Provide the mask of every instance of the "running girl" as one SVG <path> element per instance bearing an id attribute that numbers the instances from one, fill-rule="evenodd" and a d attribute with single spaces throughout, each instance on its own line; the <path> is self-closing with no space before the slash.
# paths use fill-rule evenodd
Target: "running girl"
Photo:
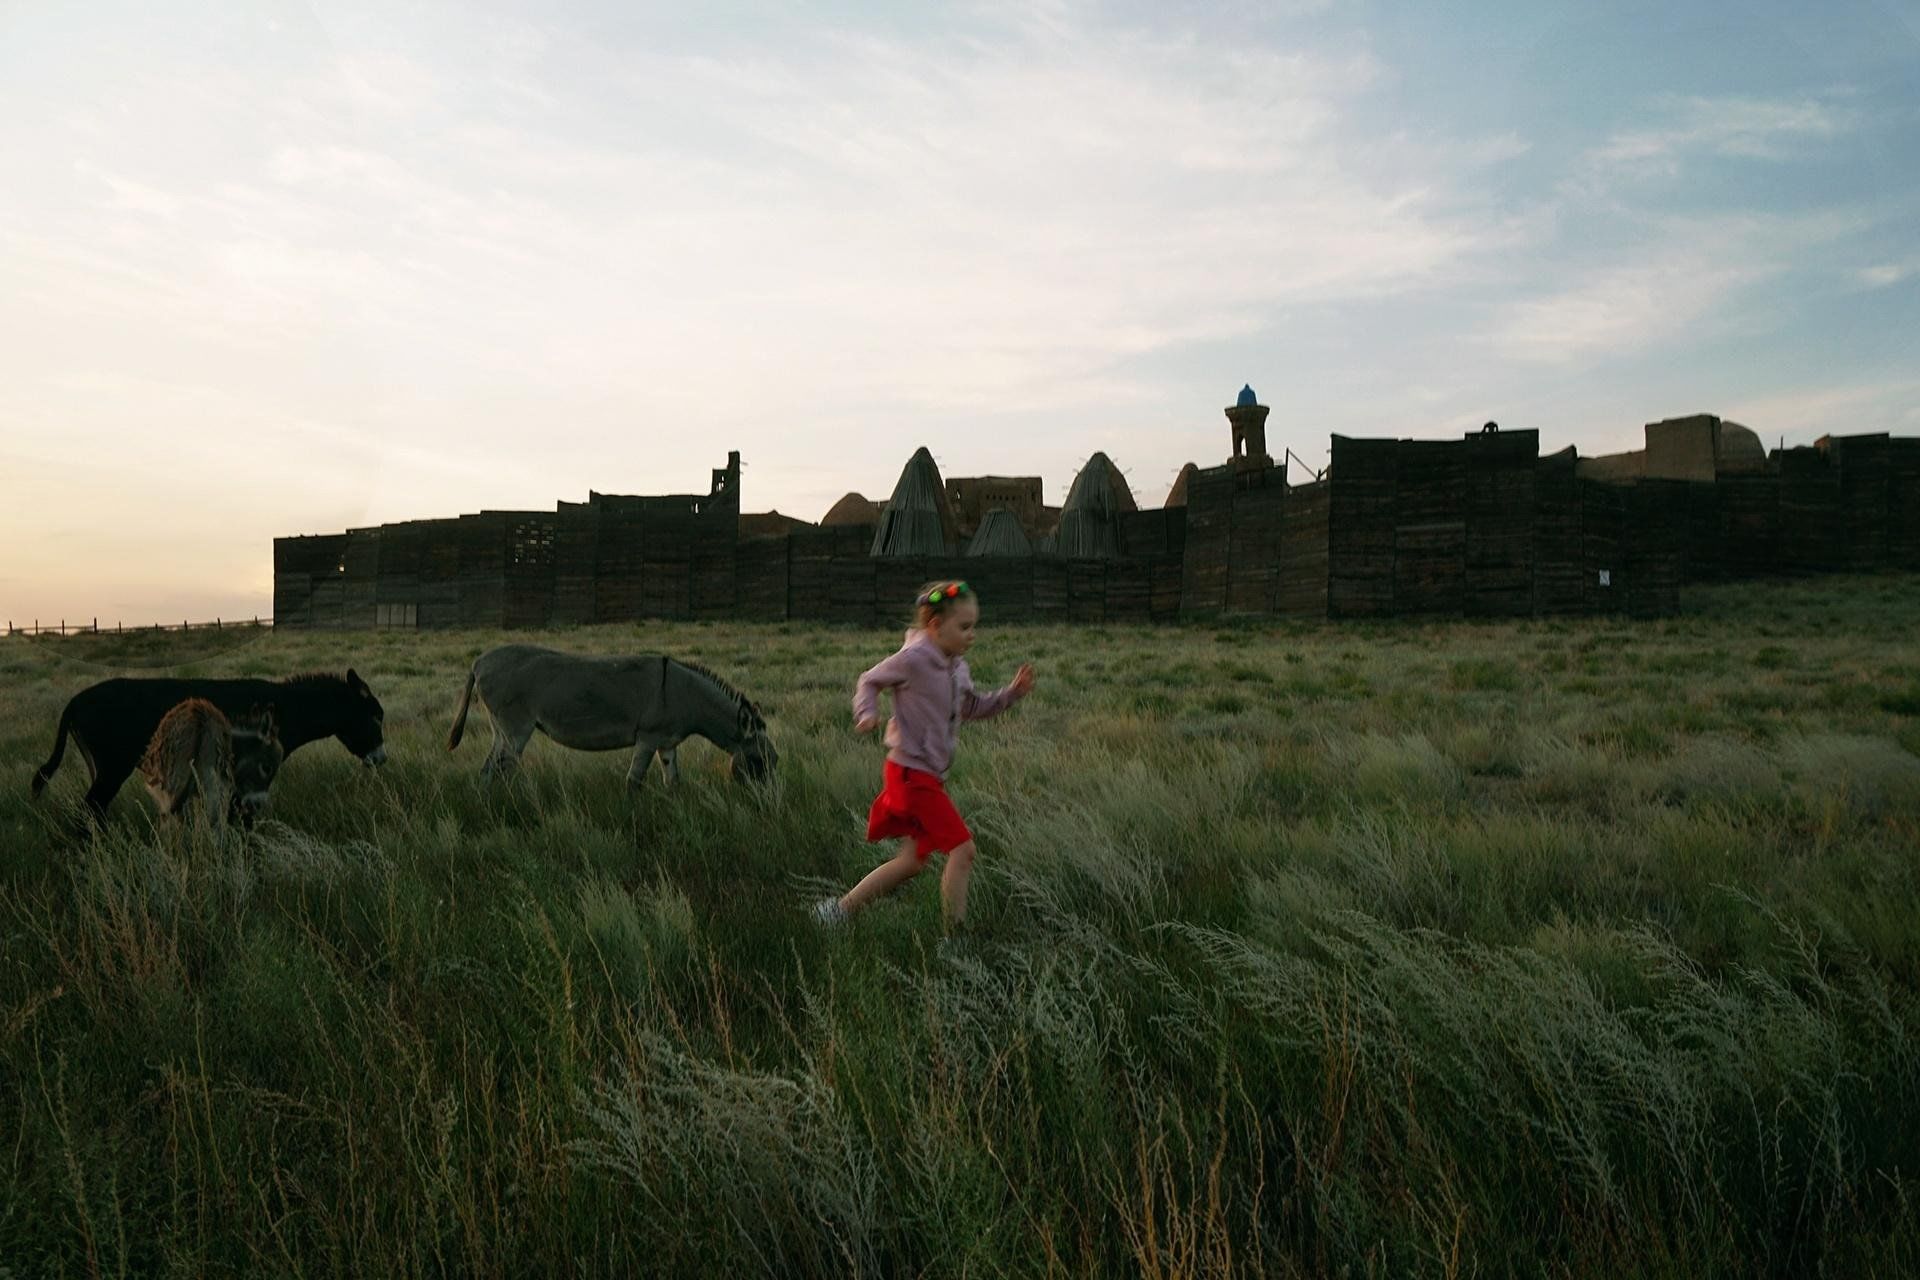
<path id="1" fill-rule="evenodd" d="M 878 691 L 891 689 L 894 709 L 884 737 L 889 749 L 884 769 L 884 788 L 870 809 L 866 839 L 871 842 L 900 836 L 898 852 L 839 898 L 820 901 L 815 912 L 824 923 L 837 923 L 926 870 L 931 853 L 945 853 L 946 863 L 941 882 L 944 916 L 949 933 L 962 923 L 975 846 L 972 834 L 946 794 L 943 780 L 952 760 L 959 722 L 992 717 L 1027 695 L 1033 687 L 1032 666 L 1023 664 L 1007 687 L 985 695 L 975 690 L 964 657 L 974 642 L 979 616 L 978 599 L 965 581 L 930 583 L 916 599 L 916 620 L 900 650 L 860 676 L 853 699 L 856 732 L 871 732 L 877 725 Z"/>

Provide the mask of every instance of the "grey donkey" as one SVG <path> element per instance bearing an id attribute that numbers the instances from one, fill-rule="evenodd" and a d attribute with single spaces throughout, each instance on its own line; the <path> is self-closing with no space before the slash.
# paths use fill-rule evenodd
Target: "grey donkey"
<path id="1" fill-rule="evenodd" d="M 627 783 L 639 787 L 657 753 L 669 784 L 679 781 L 675 750 L 688 736 L 702 736 L 732 755 L 731 774 L 737 781 L 768 778 L 779 758 L 757 705 L 707 668 L 661 655 L 603 656 L 572 654 L 526 644 L 508 644 L 484 652 L 472 665 L 449 736 L 448 750 L 459 747 L 476 687 L 489 715 L 494 737 L 482 776 L 512 771 L 536 728 L 563 746 L 592 752 L 635 748 Z"/>

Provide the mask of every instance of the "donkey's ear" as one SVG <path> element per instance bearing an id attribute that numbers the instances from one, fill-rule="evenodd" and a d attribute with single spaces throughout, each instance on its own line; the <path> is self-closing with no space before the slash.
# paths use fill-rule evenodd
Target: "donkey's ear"
<path id="1" fill-rule="evenodd" d="M 356 670 L 350 667 L 347 671 L 346 676 L 346 682 L 350 688 L 361 688 L 365 687 L 365 683 L 357 674 Z"/>
<path id="2" fill-rule="evenodd" d="M 736 719 L 738 731 L 743 737 L 755 730 L 759 718 L 752 706 L 743 700 L 738 704 Z"/>

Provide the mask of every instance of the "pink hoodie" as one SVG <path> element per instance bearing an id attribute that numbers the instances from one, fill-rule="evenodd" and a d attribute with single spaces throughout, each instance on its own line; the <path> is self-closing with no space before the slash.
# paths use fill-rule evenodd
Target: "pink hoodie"
<path id="1" fill-rule="evenodd" d="M 1009 686 L 984 695 L 974 690 L 966 660 L 947 656 L 924 630 L 911 630 L 901 649 L 858 677 L 852 708 L 857 721 L 876 715 L 879 690 L 892 689 L 894 710 L 885 733 L 889 759 L 903 766 L 944 777 L 952 761 L 958 724 L 963 720 L 983 719 L 999 713 L 1019 699 Z"/>

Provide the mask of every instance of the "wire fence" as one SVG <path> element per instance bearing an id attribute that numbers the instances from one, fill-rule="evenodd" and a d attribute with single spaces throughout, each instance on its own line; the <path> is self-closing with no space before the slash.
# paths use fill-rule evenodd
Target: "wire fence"
<path id="1" fill-rule="evenodd" d="M 43 625 L 36 618 L 31 625 L 18 626 L 10 619 L 5 622 L 4 634 L 8 636 L 69 636 L 210 630 L 259 629 L 273 627 L 273 618 L 256 616 L 251 618 L 231 619 L 217 618 L 209 622 L 168 622 L 129 626 L 117 622 L 104 628 L 97 617 L 84 622 L 70 622 L 63 619 L 57 623 Z"/>

